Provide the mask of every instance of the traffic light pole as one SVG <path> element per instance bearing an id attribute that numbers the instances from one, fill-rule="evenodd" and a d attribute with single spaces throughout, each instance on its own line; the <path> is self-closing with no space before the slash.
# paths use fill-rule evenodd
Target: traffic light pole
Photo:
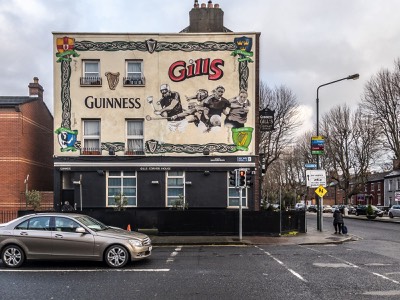
<path id="1" fill-rule="evenodd" d="M 240 191 L 239 192 L 239 240 L 242 241 L 242 195 L 243 187 L 239 187 Z"/>

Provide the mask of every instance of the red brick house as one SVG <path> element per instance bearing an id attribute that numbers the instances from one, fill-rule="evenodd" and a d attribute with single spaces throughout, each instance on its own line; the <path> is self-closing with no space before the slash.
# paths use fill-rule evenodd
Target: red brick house
<path id="1" fill-rule="evenodd" d="M 21 208 L 25 208 L 25 190 L 53 191 L 53 117 L 43 100 L 43 87 L 39 84 L 39 80 L 36 76 L 29 85 L 29 96 L 0 96 L 0 211 L 16 211 Z M 52 203 L 53 193 L 42 193 L 42 201 L 45 206 L 47 202 Z"/>

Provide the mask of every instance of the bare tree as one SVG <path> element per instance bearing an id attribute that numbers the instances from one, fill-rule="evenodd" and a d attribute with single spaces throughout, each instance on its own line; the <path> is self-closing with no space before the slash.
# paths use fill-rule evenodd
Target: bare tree
<path id="1" fill-rule="evenodd" d="M 395 63 L 394 71 L 392 72 L 387 69 L 383 69 L 370 79 L 365 86 L 361 106 L 364 112 L 372 117 L 376 124 L 380 127 L 385 138 L 384 147 L 393 151 L 394 158 L 398 160 L 400 159 L 400 134 L 399 130 L 400 114 L 400 60 L 398 59 Z"/>
<path id="2" fill-rule="evenodd" d="M 260 99 L 261 107 L 265 107 L 275 111 L 274 120 L 274 130 L 272 131 L 261 132 L 260 147 L 260 152 L 264 157 L 266 170 L 275 161 L 276 161 L 288 146 L 293 143 L 295 131 L 299 126 L 298 115 L 298 104 L 295 96 L 290 89 L 283 86 L 272 89 L 268 87 L 265 83 L 261 82 L 260 89 Z"/>
<path id="3" fill-rule="evenodd" d="M 348 106 L 344 105 L 333 108 L 323 117 L 322 130 L 326 140 L 325 151 L 325 157 L 323 161 L 323 166 L 328 172 L 331 181 L 337 182 L 337 186 L 345 191 L 346 196 L 346 200 L 355 194 L 359 193 L 360 189 L 367 180 L 371 165 L 379 152 L 379 131 L 378 127 L 374 125 L 373 120 L 368 116 L 363 115 L 359 109 L 353 115 Z"/>

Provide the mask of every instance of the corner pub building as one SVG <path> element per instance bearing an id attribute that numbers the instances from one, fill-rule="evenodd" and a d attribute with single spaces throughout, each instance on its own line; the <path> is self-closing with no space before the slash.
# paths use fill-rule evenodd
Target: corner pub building
<path id="1" fill-rule="evenodd" d="M 248 168 L 252 173 L 254 186 L 243 190 L 243 210 L 256 211 L 260 209 L 259 179 L 258 136 L 259 41 L 260 33 L 250 32 L 234 33 L 223 26 L 223 12 L 218 4 L 198 4 L 196 0 L 190 14 L 190 26 L 176 34 L 162 33 L 95 33 L 53 32 L 54 58 L 54 129 L 55 209 L 59 210 L 64 202 L 68 201 L 79 211 L 88 212 L 113 210 L 116 196 L 121 195 L 127 200 L 126 211 L 131 211 L 145 225 L 155 225 L 157 211 L 171 209 L 177 199 L 183 201 L 189 210 L 239 210 L 239 191 L 229 183 L 229 171 L 240 168 Z"/>

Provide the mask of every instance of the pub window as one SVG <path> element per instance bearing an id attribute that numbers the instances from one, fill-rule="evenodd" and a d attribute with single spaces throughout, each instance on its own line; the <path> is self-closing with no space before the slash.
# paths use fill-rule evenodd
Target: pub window
<path id="1" fill-rule="evenodd" d="M 108 171 L 107 202 L 107 207 L 115 207 L 115 196 L 121 196 L 122 198 L 126 198 L 127 202 L 126 206 L 135 207 L 137 206 L 137 173 L 134 171 Z"/>
<path id="2" fill-rule="evenodd" d="M 169 171 L 166 173 L 167 179 L 167 204 L 166 202 L 167 207 L 170 207 L 176 205 L 180 202 L 184 202 L 185 197 L 185 184 L 184 186 L 185 178 L 185 172 L 183 171 Z M 184 203 L 180 204 L 184 205 Z"/>

